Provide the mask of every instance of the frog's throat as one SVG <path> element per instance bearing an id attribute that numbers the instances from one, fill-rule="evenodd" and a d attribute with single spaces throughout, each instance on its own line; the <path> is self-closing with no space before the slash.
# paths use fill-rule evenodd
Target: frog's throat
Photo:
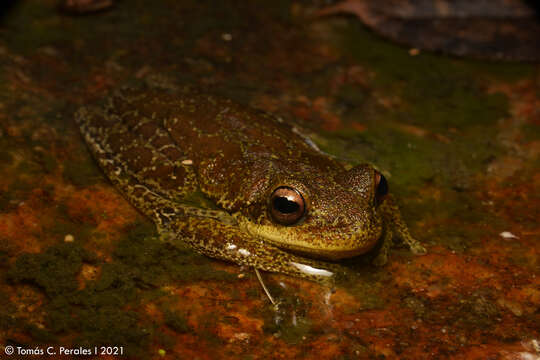
<path id="1" fill-rule="evenodd" d="M 372 249 L 379 241 L 381 234 L 380 228 L 374 228 L 372 233 L 368 234 L 352 234 L 347 241 L 347 245 L 341 244 L 336 244 L 331 233 L 309 242 L 297 236 L 291 232 L 285 232 L 273 226 L 252 224 L 251 222 L 241 222 L 239 226 L 251 235 L 277 247 L 283 250 L 311 258 L 333 261 L 357 256 L 365 253 Z"/>

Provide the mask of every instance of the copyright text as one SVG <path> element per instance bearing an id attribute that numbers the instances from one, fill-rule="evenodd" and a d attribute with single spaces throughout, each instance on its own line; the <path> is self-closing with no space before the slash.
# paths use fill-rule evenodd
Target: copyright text
<path id="1" fill-rule="evenodd" d="M 22 356 L 44 355 L 53 356 L 75 356 L 112 355 L 124 355 L 124 346 L 107 346 L 85 347 L 74 347 L 52 346 L 41 347 L 39 346 L 30 348 L 8 345 L 4 347 L 4 353 L 9 356 L 13 355 Z"/>

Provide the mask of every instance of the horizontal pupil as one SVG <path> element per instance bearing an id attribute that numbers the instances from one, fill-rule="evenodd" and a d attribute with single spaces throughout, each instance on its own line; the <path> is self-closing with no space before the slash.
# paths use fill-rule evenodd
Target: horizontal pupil
<path id="1" fill-rule="evenodd" d="M 280 212 L 286 214 L 294 213 L 299 210 L 299 205 L 295 202 L 289 200 L 285 197 L 276 197 L 274 200 L 274 208 Z"/>

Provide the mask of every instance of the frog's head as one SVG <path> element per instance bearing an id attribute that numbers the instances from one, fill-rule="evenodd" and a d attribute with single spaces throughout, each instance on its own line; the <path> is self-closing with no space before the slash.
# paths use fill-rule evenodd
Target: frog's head
<path id="1" fill-rule="evenodd" d="M 270 181 L 260 200 L 243 209 L 243 216 L 239 218 L 239 225 L 252 235 L 283 249 L 311 257 L 333 260 L 351 257 L 367 252 L 378 242 L 382 233 L 382 220 L 378 207 L 388 190 L 387 182 L 382 174 L 369 165 L 359 165 L 349 170 L 312 172 L 307 171 L 283 173 Z"/>

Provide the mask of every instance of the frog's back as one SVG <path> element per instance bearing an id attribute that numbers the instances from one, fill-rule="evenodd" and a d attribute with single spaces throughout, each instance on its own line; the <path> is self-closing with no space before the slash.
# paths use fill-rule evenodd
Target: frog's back
<path id="1" fill-rule="evenodd" d="M 187 154 L 194 160 L 218 156 L 224 156 L 232 160 L 242 157 L 250 157 L 248 153 L 267 154 L 281 154 L 287 151 L 290 157 L 296 155 L 301 151 L 313 151 L 302 138 L 291 131 L 291 126 L 268 114 L 249 107 L 243 106 L 230 100 L 210 95 L 194 94 L 139 93 L 131 96 L 115 97 L 112 101 L 123 102 L 116 112 L 135 111 L 141 116 L 155 120 L 169 133 L 173 141 Z"/>
<path id="2" fill-rule="evenodd" d="M 77 120 L 92 152 L 110 179 L 125 192 L 132 191 L 134 184 L 139 184 L 161 196 L 180 202 L 195 192 L 201 191 L 226 210 L 235 209 L 244 200 L 240 193 L 252 185 L 269 179 L 263 179 L 266 173 L 286 164 L 293 167 L 305 162 L 321 165 L 320 155 L 298 135 L 294 133 L 289 125 L 270 115 L 219 97 L 197 94 L 171 94 L 164 92 L 139 92 L 126 89 L 110 97 L 104 107 L 82 108 L 77 115 Z M 332 162 L 326 159 L 321 163 Z"/>

